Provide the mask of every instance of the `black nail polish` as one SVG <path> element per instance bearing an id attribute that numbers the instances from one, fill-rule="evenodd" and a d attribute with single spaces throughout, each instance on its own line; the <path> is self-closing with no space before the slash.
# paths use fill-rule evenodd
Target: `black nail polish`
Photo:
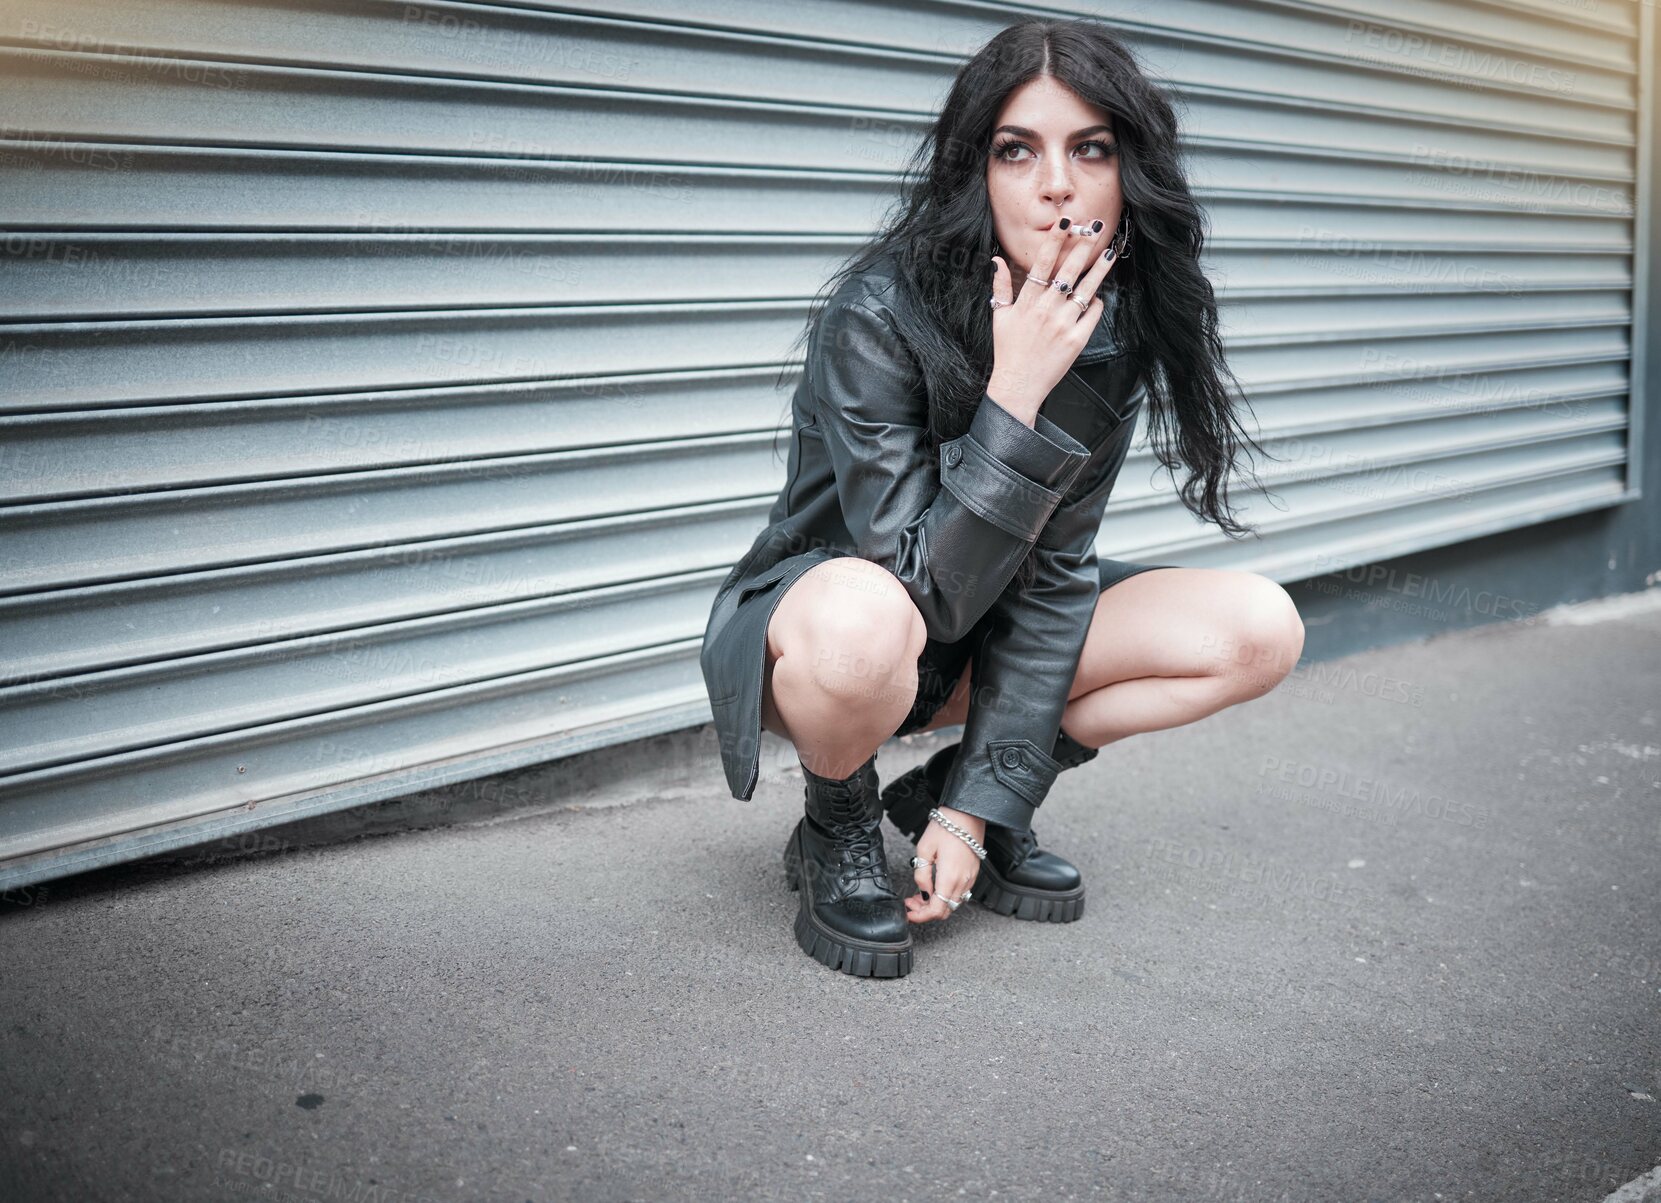
<path id="1" fill-rule="evenodd" d="M 1101 257 L 1104 262 L 1112 262 L 1117 253 L 1116 248 L 1109 246 L 1103 253 Z"/>
<path id="2" fill-rule="evenodd" d="M 1100 233 L 1105 223 L 1100 219 L 1096 219 L 1093 223 L 1092 228 L 1092 234 Z"/>
<path id="3" fill-rule="evenodd" d="M 1065 231 L 1070 227 L 1071 223 L 1070 218 L 1064 216 L 1059 219 L 1058 225 L 1061 230 Z"/>
<path id="4" fill-rule="evenodd" d="M 930 896 L 928 891 L 922 891 L 920 896 L 924 901 L 928 901 Z"/>

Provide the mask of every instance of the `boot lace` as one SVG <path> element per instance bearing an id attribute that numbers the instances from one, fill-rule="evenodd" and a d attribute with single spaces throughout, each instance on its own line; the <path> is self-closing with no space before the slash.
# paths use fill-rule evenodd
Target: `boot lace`
<path id="1" fill-rule="evenodd" d="M 851 880 L 867 878 L 884 885 L 888 884 L 886 858 L 879 825 L 867 826 L 868 816 L 860 798 L 851 792 L 839 793 L 827 799 L 827 813 L 836 826 L 835 833 L 838 838 L 841 871 Z"/>

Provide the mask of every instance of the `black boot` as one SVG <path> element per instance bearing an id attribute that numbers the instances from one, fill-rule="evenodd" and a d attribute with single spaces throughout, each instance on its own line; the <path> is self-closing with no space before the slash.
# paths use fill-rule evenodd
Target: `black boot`
<path id="1" fill-rule="evenodd" d="M 1019 918 L 1055 922 L 1074 921 L 1083 915 L 1085 890 L 1081 875 L 1075 865 L 1056 854 L 1039 848 L 1034 830 L 1017 831 L 988 821 L 984 842 L 987 853 L 971 892 L 981 904 L 997 912 Z M 944 784 L 960 744 L 954 743 L 936 751 L 927 762 L 903 774 L 882 792 L 882 804 L 891 821 L 916 843 L 928 822 L 928 811 L 939 804 Z M 1061 763 L 1063 772 L 1098 756 L 1099 749 L 1086 747 L 1059 730 L 1052 756 Z"/>
<path id="2" fill-rule="evenodd" d="M 911 970 L 913 942 L 902 899 L 890 884 L 881 828 L 882 816 L 874 754 L 851 775 L 840 780 L 823 777 L 802 766 L 806 783 L 805 812 L 792 832 L 783 856 L 788 887 L 800 891 L 800 906 L 794 930 L 801 949 L 829 967 L 859 976 L 900 977 Z"/>

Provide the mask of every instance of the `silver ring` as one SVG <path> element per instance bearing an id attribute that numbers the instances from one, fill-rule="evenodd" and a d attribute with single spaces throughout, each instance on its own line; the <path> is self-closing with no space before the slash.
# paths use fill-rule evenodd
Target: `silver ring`
<path id="1" fill-rule="evenodd" d="M 1044 287 L 1050 287 L 1055 282 L 1052 280 L 1047 280 L 1030 274 L 1025 282 L 1030 283 L 1036 283 Z"/>
<path id="2" fill-rule="evenodd" d="M 1064 280 L 1058 279 L 1052 282 L 1052 287 L 1056 290 L 1064 295 L 1070 294 L 1073 290 L 1073 285 Z"/>
<path id="3" fill-rule="evenodd" d="M 970 900 L 972 896 L 972 890 L 966 890 L 962 897 L 961 901 L 965 902 Z"/>
<path id="4" fill-rule="evenodd" d="M 927 860 L 919 855 L 913 855 L 910 859 L 910 867 L 915 870 L 927 866 L 932 867 L 935 862 Z"/>
<path id="5" fill-rule="evenodd" d="M 945 902 L 948 907 L 954 912 L 961 904 L 960 902 L 941 896 L 941 900 Z"/>
<path id="6" fill-rule="evenodd" d="M 1088 310 L 1091 301 L 1083 299 L 1082 297 L 1076 295 L 1069 297 L 1070 301 L 1078 306 L 1082 317 Z"/>
<path id="7" fill-rule="evenodd" d="M 994 296 L 990 298 L 990 307 L 995 310 L 1004 307 L 1011 306 L 1013 302 L 1000 300 Z"/>

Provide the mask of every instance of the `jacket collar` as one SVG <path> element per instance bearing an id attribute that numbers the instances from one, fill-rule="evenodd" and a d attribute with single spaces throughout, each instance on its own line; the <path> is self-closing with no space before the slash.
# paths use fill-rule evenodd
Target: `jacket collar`
<path id="1" fill-rule="evenodd" d="M 1112 329 L 1120 300 L 1120 288 L 1111 282 L 1102 293 L 1103 309 L 1096 327 L 1092 332 L 1085 346 L 1075 359 L 1075 364 L 1094 364 L 1123 354 L 1123 349 L 1114 337 Z"/>

